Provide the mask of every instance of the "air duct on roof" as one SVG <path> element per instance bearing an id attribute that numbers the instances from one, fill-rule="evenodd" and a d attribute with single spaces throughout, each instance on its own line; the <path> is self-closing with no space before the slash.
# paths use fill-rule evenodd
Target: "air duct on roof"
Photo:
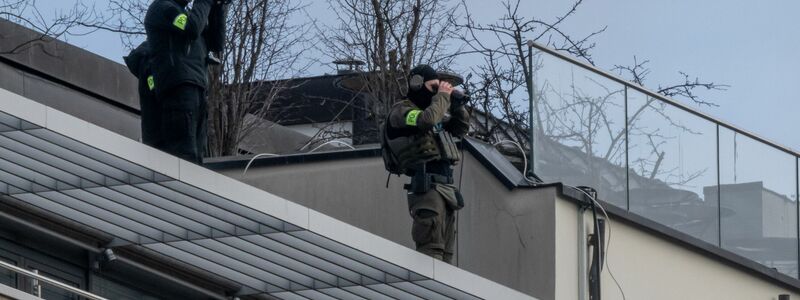
<path id="1" fill-rule="evenodd" d="M 361 66 L 365 65 L 365 62 L 354 58 L 349 58 L 345 59 L 341 59 L 333 61 L 333 64 L 336 65 L 337 70 L 337 74 L 341 75 L 346 74 L 352 74 L 356 73 L 361 72 Z"/>

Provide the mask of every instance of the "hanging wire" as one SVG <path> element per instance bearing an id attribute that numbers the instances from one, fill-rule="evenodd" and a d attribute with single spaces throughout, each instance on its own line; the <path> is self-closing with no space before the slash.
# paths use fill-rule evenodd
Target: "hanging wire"
<path id="1" fill-rule="evenodd" d="M 249 168 L 254 161 L 258 158 L 264 156 L 281 156 L 276 154 L 270 153 L 260 153 L 251 158 L 250 160 L 246 166 L 242 174 L 243 178 L 245 176 Z"/>
<path id="2" fill-rule="evenodd" d="M 526 181 L 527 182 L 531 184 L 538 184 L 535 180 L 528 178 L 528 171 L 527 173 L 528 164 L 527 157 L 523 148 L 519 143 L 509 140 L 502 140 L 492 145 L 495 147 L 498 145 L 503 144 L 511 144 L 517 147 L 522 155 L 523 157 L 523 177 Z"/>
<path id="3" fill-rule="evenodd" d="M 610 267 L 607 259 L 611 242 L 612 232 L 612 222 L 602 204 L 598 201 L 591 195 L 582 189 L 573 186 L 565 185 L 581 192 L 593 201 L 593 205 L 597 206 L 601 211 L 605 218 L 607 222 L 608 232 L 608 238 L 603 251 L 604 255 L 602 261 L 606 269 L 622 295 L 623 300 L 625 300 L 626 296 L 619 282 L 614 275 Z"/>
<path id="4" fill-rule="evenodd" d="M 324 146 L 327 145 L 335 143 L 346 146 L 352 150 L 356 150 L 357 149 L 350 144 L 339 140 L 332 140 L 327 142 L 326 142 L 316 147 L 308 152 L 306 153 L 312 153 Z"/>

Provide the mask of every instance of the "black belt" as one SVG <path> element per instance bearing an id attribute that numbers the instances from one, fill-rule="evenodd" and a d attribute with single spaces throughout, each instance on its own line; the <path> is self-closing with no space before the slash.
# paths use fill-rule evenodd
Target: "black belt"
<path id="1" fill-rule="evenodd" d="M 427 176 L 430 176 L 432 182 L 436 183 L 445 184 L 453 184 L 455 179 L 451 176 L 447 176 L 435 174 L 427 174 Z"/>
<path id="2" fill-rule="evenodd" d="M 453 184 L 454 180 L 452 176 L 446 176 L 437 174 L 425 173 L 419 173 L 412 176 L 411 183 L 404 185 L 404 189 L 416 193 L 425 193 L 432 189 L 434 183 L 443 184 Z"/>

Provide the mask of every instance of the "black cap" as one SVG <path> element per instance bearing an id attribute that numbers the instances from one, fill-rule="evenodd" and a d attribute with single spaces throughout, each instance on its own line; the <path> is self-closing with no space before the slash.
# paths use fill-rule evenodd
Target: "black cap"
<path id="1" fill-rule="evenodd" d="M 428 65 L 423 64 L 415 67 L 410 71 L 409 77 L 411 77 L 415 75 L 421 75 L 426 83 L 428 81 L 430 80 L 439 79 L 438 73 L 431 67 Z"/>

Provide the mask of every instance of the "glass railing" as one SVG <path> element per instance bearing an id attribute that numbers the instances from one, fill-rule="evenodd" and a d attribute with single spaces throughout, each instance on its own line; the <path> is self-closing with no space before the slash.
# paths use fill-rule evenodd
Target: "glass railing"
<path id="1" fill-rule="evenodd" d="M 722 122 L 607 73 L 539 45 L 534 45 L 534 171 L 546 182 L 560 181 L 570 185 L 591 186 L 598 190 L 599 198 L 606 202 L 758 262 L 792 277 L 798 278 L 798 154 Z"/>

